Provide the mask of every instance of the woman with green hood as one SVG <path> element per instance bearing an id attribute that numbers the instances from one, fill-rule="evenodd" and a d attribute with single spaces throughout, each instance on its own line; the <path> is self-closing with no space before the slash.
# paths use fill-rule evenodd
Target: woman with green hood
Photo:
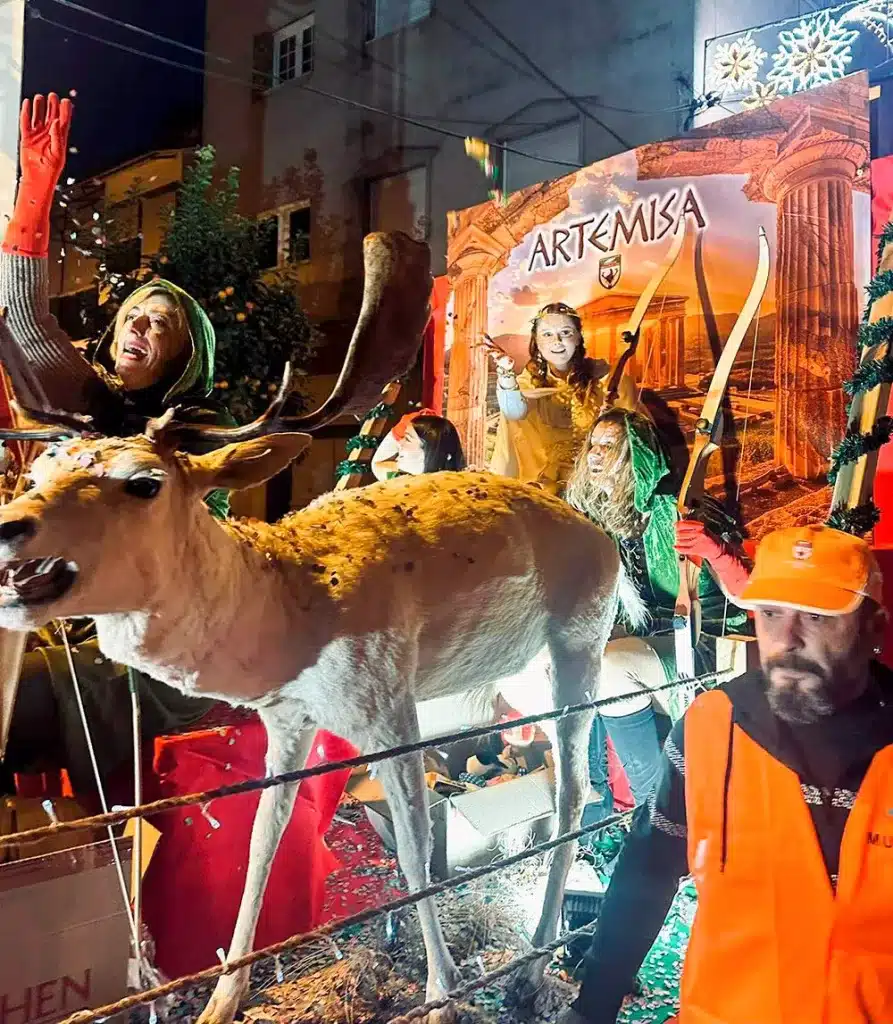
<path id="1" fill-rule="evenodd" d="M 652 421 L 643 414 L 614 407 L 598 417 L 578 457 L 565 491 L 565 500 L 612 536 L 618 546 L 623 564 L 650 613 L 647 627 L 634 636 L 619 625 L 606 649 L 597 697 L 604 698 L 634 693 L 628 700 L 603 708 L 595 723 L 590 748 L 590 764 L 593 781 L 606 799 L 600 811 L 610 813 L 610 795 L 606 789 L 605 732 L 610 738 L 625 769 L 636 804 L 646 800 L 656 780 L 662 742 L 672 722 L 684 709 L 678 705 L 678 691 L 650 692 L 675 678 L 674 608 L 679 586 L 679 553 L 705 560 L 712 572 L 701 572 L 699 588 L 702 614 L 702 638 L 694 653 L 698 674 L 715 668 L 715 637 L 746 629 L 747 614 L 730 602 L 746 580 L 748 571 L 739 552 L 740 537 L 734 523 L 715 502 L 708 502 L 698 519 L 679 520 L 669 459 Z"/>
<path id="2" fill-rule="evenodd" d="M 50 219 L 54 193 L 64 167 L 73 107 L 53 94 L 23 102 L 20 126 L 20 178 L 15 207 L 0 252 L 0 304 L 45 400 L 53 407 L 74 412 L 114 409 L 114 419 L 135 434 L 145 420 L 176 404 L 180 420 L 232 424 L 229 414 L 209 399 L 214 383 L 215 333 L 199 303 L 171 282 L 155 279 L 138 288 L 122 305 L 113 324 L 101 340 L 91 363 L 82 356 L 51 314 L 48 300 Z M 75 661 L 90 722 L 102 724 L 102 743 L 97 745 L 101 771 L 105 776 L 132 758 L 128 683 L 137 686 L 141 698 L 145 739 L 179 730 L 202 718 L 213 702 L 195 699 L 101 657 L 91 622 L 73 636 Z M 81 727 L 74 706 L 64 649 L 50 643 L 26 655 L 6 756 L 6 769 L 23 771 L 35 764 L 69 768 L 75 787 L 93 784 Z M 227 494 L 218 490 L 205 499 L 214 516 L 228 515 Z"/>

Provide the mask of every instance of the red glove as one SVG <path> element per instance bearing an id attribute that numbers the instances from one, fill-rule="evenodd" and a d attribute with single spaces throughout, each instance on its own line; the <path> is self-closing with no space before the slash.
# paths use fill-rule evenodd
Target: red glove
<path id="1" fill-rule="evenodd" d="M 432 410 L 427 408 L 422 408 L 406 414 L 397 422 L 390 432 L 397 441 L 402 440 L 406 433 L 408 427 L 414 419 L 424 416 L 434 416 L 438 415 Z"/>
<path id="2" fill-rule="evenodd" d="M 48 98 L 35 96 L 33 103 L 27 99 L 22 104 L 20 122 L 20 155 L 21 173 L 13 216 L 8 225 L 3 246 L 5 251 L 33 257 L 46 257 L 49 251 L 50 237 L 50 217 L 55 189 L 65 165 L 73 106 L 69 99 L 60 101 L 56 94 L 50 94 Z"/>
<path id="3" fill-rule="evenodd" d="M 728 596 L 734 597 L 741 593 L 749 578 L 749 571 L 739 556 L 727 545 L 723 543 L 708 530 L 703 523 L 693 519 L 678 520 L 675 525 L 675 549 L 678 553 L 698 562 L 702 559 L 708 561 Z"/>

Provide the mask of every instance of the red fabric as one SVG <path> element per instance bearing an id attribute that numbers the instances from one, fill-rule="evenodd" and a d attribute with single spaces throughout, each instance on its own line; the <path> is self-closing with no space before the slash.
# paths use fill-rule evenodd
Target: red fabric
<path id="1" fill-rule="evenodd" d="M 67 770 L 61 769 L 56 771 L 33 774 L 15 774 L 14 779 L 17 796 L 24 798 L 38 799 L 55 798 L 73 798 L 74 796 L 69 776 Z"/>
<path id="2" fill-rule="evenodd" d="M 877 242 L 886 225 L 893 217 L 893 155 L 871 161 L 871 187 L 872 195 L 871 218 L 872 240 L 872 274 L 877 272 Z M 882 547 L 893 547 L 893 445 L 885 445 L 879 450 L 874 489 L 874 500 L 881 513 L 881 519 L 874 531 L 874 542 Z M 893 413 L 893 402 L 888 408 L 888 415 Z"/>
<path id="3" fill-rule="evenodd" d="M 431 316 L 425 335 L 423 354 L 423 389 L 422 404 L 431 407 L 439 415 L 443 415 L 445 365 L 445 318 L 450 289 L 449 277 L 444 275 L 434 278 L 431 300 Z"/>
<path id="4" fill-rule="evenodd" d="M 215 801 L 205 811 L 221 825 L 216 829 L 198 806 L 161 814 L 151 822 L 163 833 L 146 875 L 144 890 L 145 921 L 156 943 L 158 969 L 172 977 L 201 970 L 218 962 L 216 949 L 228 946 L 236 918 L 246 871 L 251 826 L 260 794 L 247 794 Z M 273 865 L 258 926 L 256 946 L 267 945 L 320 924 L 327 876 L 340 865 L 323 840 L 342 795 L 350 772 L 343 771 L 308 780 L 300 788 L 294 811 Z M 156 740 L 154 775 L 146 780 L 146 799 L 191 793 L 264 775 L 266 738 L 261 722 L 253 718 L 237 725 Z M 357 752 L 347 741 L 321 731 L 315 740 L 308 765 L 355 756 Z"/>
<path id="5" fill-rule="evenodd" d="M 49 251 L 50 237 L 50 220 L 54 191 L 65 165 L 67 146 L 73 108 L 70 100 L 59 100 L 57 95 L 51 93 L 47 99 L 38 95 L 32 100 L 23 100 L 20 117 L 20 153 L 21 175 L 13 215 L 7 227 L 3 246 L 5 250 L 33 257 L 46 257 Z"/>
<path id="6" fill-rule="evenodd" d="M 623 766 L 617 754 L 610 737 L 607 737 L 608 784 L 614 799 L 616 812 L 621 812 L 632 809 L 636 804 Z"/>

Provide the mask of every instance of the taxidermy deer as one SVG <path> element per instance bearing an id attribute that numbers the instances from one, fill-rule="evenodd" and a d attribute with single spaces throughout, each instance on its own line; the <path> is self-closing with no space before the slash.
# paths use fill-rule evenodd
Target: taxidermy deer
<path id="1" fill-rule="evenodd" d="M 601 656 L 617 613 L 621 577 L 618 554 L 610 539 L 559 499 L 529 485 L 479 472 L 449 472 L 394 480 L 328 495 L 274 525 L 250 521 L 216 522 L 201 503 L 210 489 L 254 487 L 285 468 L 311 444 L 311 431 L 348 410 L 368 408 L 386 381 L 402 373 L 415 354 L 425 324 L 430 284 L 428 249 L 399 234 L 366 238 L 366 283 L 362 310 L 336 390 L 318 411 L 302 417 L 284 417 L 287 380 L 267 414 L 242 428 L 219 428 L 177 423 L 172 410 L 130 439 L 91 435 L 83 417 L 31 408 L 27 417 L 50 426 L 6 435 L 53 442 L 32 466 L 33 488 L 0 510 L 0 627 L 27 631 L 60 617 L 93 616 L 103 653 L 186 692 L 256 709 L 268 733 L 267 772 L 276 774 L 302 768 L 317 727 L 340 734 L 366 752 L 417 740 L 416 702 L 480 688 L 519 673 L 545 649 L 552 659 L 550 693 L 517 707 L 527 713 L 580 702 L 597 690 Z M 420 753 L 384 761 L 377 770 L 393 814 L 400 865 L 413 891 L 428 884 L 430 822 Z M 264 790 L 254 820 L 243 896 L 228 958 L 250 952 L 269 870 L 296 796 L 296 785 Z M 554 722 L 560 831 L 576 828 L 589 790 L 587 753 L 592 714 L 579 714 Z M 428 963 L 427 997 L 437 999 L 457 984 L 458 974 L 431 899 L 418 904 Z M 536 944 L 549 942 L 557 932 L 564 882 L 575 852 L 568 843 L 553 856 Z M 201 1019 L 206 1024 L 230 1024 L 249 985 L 248 970 L 222 976 Z M 0 354 L 16 343 L 0 332 Z M 536 987 L 545 964 L 525 980 Z"/>

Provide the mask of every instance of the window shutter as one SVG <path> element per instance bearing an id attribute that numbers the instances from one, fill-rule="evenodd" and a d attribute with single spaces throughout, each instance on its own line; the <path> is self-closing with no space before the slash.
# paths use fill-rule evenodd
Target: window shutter
<path id="1" fill-rule="evenodd" d="M 255 96 L 261 96 L 274 85 L 274 61 L 273 32 L 265 32 L 254 36 L 253 67 L 253 84 Z"/>

